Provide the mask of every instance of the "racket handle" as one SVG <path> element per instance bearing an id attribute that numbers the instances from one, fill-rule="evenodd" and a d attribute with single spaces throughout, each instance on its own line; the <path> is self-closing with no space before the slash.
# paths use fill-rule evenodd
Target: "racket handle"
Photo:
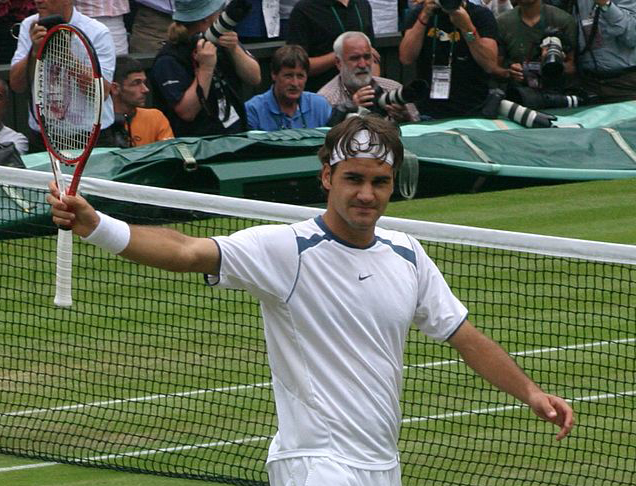
<path id="1" fill-rule="evenodd" d="M 70 307 L 72 304 L 72 297 L 71 293 L 72 285 L 72 261 L 73 253 L 72 248 L 73 236 L 72 231 L 68 230 L 58 229 L 57 252 L 56 285 L 56 292 L 54 300 L 54 304 L 59 307 Z"/>

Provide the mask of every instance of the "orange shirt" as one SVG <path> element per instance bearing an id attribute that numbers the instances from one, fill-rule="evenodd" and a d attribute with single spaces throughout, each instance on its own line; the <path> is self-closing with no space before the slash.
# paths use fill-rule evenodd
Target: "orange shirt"
<path id="1" fill-rule="evenodd" d="M 163 140 L 174 138 L 173 132 L 168 120 L 161 111 L 151 108 L 137 108 L 136 113 L 130 124 L 131 142 L 131 146 L 135 147 Z"/>

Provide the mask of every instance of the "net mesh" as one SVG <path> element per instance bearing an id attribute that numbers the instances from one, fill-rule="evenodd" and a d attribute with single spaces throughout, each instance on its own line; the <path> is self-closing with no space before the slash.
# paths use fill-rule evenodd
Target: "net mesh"
<path id="1" fill-rule="evenodd" d="M 268 484 L 264 465 L 268 444 L 277 427 L 258 303 L 244 292 L 212 289 L 203 284 L 201 275 L 174 274 L 133 264 L 87 244 L 74 244 L 74 307 L 60 310 L 52 305 L 55 242 L 42 190 L 6 185 L 0 193 L 0 322 L 0 452 L 45 460 L 237 484 Z M 454 292 L 469 307 L 472 322 L 501 343 L 545 390 L 571 400 L 579 422 L 570 437 L 559 444 L 554 441 L 556 429 L 533 416 L 529 409 L 484 382 L 465 366 L 449 346 L 437 344 L 412 329 L 406 346 L 400 446 L 404 484 L 469 485 L 633 485 L 636 466 L 635 419 L 636 266 L 631 263 L 608 262 L 421 239 L 425 249 L 441 269 Z M 196 236 L 227 234 L 248 226 L 290 220 L 289 216 L 247 218 L 243 209 L 234 215 L 149 206 L 102 196 L 90 200 L 114 216 L 138 223 L 165 224 Z M 210 205 L 210 196 L 203 196 L 196 209 Z"/>

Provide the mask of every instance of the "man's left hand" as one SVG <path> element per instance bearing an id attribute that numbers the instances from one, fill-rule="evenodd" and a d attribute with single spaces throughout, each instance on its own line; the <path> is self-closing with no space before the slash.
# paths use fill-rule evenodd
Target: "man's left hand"
<path id="1" fill-rule="evenodd" d="M 450 19 L 453 24 L 458 30 L 462 32 L 473 31 L 475 28 L 469 15 L 466 9 L 462 5 L 459 8 L 453 11 L 447 13 Z"/>
<path id="2" fill-rule="evenodd" d="M 405 105 L 393 104 L 386 104 L 385 109 L 389 118 L 397 123 L 402 123 L 409 122 L 413 121 L 409 112 Z"/>
<path id="3" fill-rule="evenodd" d="M 574 414 L 572 409 L 568 403 L 562 398 L 544 393 L 538 393 L 529 398 L 528 404 L 536 415 L 545 420 L 555 424 L 561 428 L 556 437 L 557 442 L 569 434 L 574 425 Z"/>
<path id="4" fill-rule="evenodd" d="M 229 51 L 232 52 L 238 47 L 239 43 L 238 34 L 234 31 L 229 31 L 222 34 L 218 39 L 218 45 L 225 48 Z"/>

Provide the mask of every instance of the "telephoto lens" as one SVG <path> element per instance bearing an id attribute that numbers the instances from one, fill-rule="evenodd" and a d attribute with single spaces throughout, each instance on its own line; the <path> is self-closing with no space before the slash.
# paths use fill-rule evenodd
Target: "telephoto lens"
<path id="1" fill-rule="evenodd" d="M 221 14 L 211 27 L 206 31 L 204 35 L 207 40 L 214 43 L 218 43 L 219 37 L 225 33 L 234 30 L 235 26 L 248 15 L 252 7 L 248 0 L 233 0 L 227 4 L 227 5 Z"/>

